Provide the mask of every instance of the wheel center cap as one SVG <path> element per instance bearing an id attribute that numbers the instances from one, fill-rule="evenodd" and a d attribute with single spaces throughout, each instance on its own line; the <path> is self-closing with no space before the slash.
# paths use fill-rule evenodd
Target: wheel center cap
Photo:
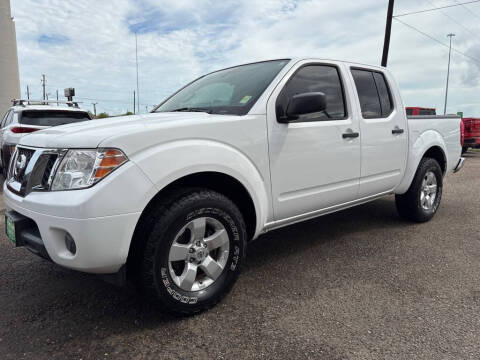
<path id="1" fill-rule="evenodd" d="M 195 259 L 199 262 L 201 262 L 206 258 L 208 253 L 206 249 L 204 248 L 195 248 L 194 255 Z"/>

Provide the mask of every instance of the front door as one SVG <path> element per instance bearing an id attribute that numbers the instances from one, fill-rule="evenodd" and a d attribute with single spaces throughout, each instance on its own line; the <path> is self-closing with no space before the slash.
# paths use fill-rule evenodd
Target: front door
<path id="1" fill-rule="evenodd" d="M 351 107 L 345 96 L 347 90 L 344 83 L 344 68 L 341 64 L 304 62 L 296 65 L 281 82 L 270 98 L 267 108 L 269 135 L 269 150 L 274 214 L 277 221 L 296 217 L 354 200 L 357 196 L 360 172 L 360 143 L 358 121 L 352 114 Z M 294 94 L 321 92 L 326 95 L 327 101 L 326 111 L 302 115 L 288 123 L 280 123 L 277 118 L 284 115 L 289 101 Z"/>

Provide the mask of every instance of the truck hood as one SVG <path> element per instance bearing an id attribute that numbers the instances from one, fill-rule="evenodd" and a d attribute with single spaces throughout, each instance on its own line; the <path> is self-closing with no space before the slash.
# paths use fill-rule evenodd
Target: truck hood
<path id="1" fill-rule="evenodd" d="M 214 117 L 219 117 L 224 118 L 228 116 L 220 115 L 210 115 L 206 113 L 180 112 L 176 113 L 153 113 L 141 115 L 126 116 L 103 119 L 99 119 L 53 127 L 33 133 L 29 135 L 22 137 L 19 144 L 27 146 L 47 148 L 97 148 L 104 140 L 124 137 L 130 134 L 134 134 L 145 133 L 157 130 L 181 127 L 199 123 L 212 121 Z"/>

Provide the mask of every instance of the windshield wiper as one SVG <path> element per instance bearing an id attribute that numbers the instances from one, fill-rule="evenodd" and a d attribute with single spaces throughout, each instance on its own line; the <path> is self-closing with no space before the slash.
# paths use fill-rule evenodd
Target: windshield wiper
<path id="1" fill-rule="evenodd" d="M 203 112 L 211 114 L 212 110 L 206 108 L 194 107 L 184 107 L 182 108 L 175 109 L 173 110 L 169 110 L 172 112 Z"/>

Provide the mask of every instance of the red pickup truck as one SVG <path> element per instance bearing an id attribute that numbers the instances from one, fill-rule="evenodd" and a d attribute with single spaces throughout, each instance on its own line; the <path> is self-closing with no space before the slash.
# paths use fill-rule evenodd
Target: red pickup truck
<path id="1" fill-rule="evenodd" d="M 434 108 L 414 107 L 406 107 L 406 112 L 407 116 L 411 116 L 428 115 L 436 115 L 436 109 Z"/>
<path id="2" fill-rule="evenodd" d="M 480 118 L 463 118 L 462 120 L 464 131 L 462 146 L 462 152 L 465 153 L 470 148 L 480 148 Z"/>

